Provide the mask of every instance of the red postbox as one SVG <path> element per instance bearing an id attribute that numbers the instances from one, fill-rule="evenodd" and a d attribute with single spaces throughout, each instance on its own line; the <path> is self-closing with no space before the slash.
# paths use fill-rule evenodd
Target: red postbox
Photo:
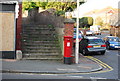
<path id="1" fill-rule="evenodd" d="M 67 64 L 71 64 L 72 62 L 72 53 L 73 41 L 73 37 L 71 36 L 64 36 L 64 63 Z"/>

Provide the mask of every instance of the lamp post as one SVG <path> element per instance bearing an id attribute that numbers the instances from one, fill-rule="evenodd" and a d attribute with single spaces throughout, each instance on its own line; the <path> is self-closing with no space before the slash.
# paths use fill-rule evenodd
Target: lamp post
<path id="1" fill-rule="evenodd" d="M 77 0 L 77 22 L 76 35 L 76 43 L 75 50 L 76 48 L 75 53 L 75 63 L 78 64 L 79 60 L 79 41 L 78 37 L 79 33 L 79 0 Z"/>
<path id="2" fill-rule="evenodd" d="M 79 62 L 79 38 L 78 40 L 79 34 L 79 2 L 81 1 L 82 2 L 86 2 L 88 0 L 77 0 L 77 22 L 76 35 L 76 40 L 75 53 L 75 63 L 78 64 Z"/>

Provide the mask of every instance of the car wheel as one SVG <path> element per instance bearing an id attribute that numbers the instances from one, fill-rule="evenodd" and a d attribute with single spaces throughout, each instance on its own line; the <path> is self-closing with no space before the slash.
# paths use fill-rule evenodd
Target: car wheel
<path id="1" fill-rule="evenodd" d="M 103 51 L 102 50 L 101 55 L 104 55 L 105 53 L 105 51 Z"/>
<path id="2" fill-rule="evenodd" d="M 84 48 L 82 52 L 83 55 L 87 55 L 86 50 Z"/>

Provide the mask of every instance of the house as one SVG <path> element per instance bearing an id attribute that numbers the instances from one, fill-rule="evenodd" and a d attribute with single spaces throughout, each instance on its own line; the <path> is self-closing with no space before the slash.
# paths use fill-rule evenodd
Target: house
<path id="1" fill-rule="evenodd" d="M 111 16 L 110 25 L 110 33 L 111 35 L 120 37 L 120 32 L 119 34 L 120 30 L 120 17 L 117 15 L 120 13 L 117 13 Z"/>
<path id="2" fill-rule="evenodd" d="M 0 18 L 1 16 L 0 23 L 1 26 L 0 27 L 1 32 L 0 30 L 0 39 L 3 39 L 0 42 L 0 50 L 2 53 L 2 58 L 15 59 L 16 59 L 16 52 L 17 50 L 21 50 L 21 41 L 20 43 L 21 38 L 20 33 L 21 33 L 21 29 L 22 25 L 21 27 L 22 19 L 21 21 L 22 17 L 22 4 L 20 0 L 0 0 Z"/>
<path id="3" fill-rule="evenodd" d="M 111 17 L 113 15 L 117 13 L 118 13 L 118 9 L 110 7 L 109 5 L 108 7 L 101 9 L 93 10 L 84 14 L 84 16 L 89 17 L 93 17 L 94 21 L 97 21 L 96 20 L 96 18 L 100 17 L 102 19 L 103 23 L 107 24 L 110 23 Z M 96 22 L 94 22 L 94 23 L 95 23 Z"/>

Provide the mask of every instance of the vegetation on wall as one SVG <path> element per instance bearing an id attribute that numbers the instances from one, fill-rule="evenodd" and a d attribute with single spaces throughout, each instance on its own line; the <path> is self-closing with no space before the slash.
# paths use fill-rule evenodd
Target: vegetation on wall
<path id="1" fill-rule="evenodd" d="M 49 9 L 49 8 L 54 8 L 57 11 L 55 12 L 57 15 L 64 15 L 66 8 L 71 7 L 74 10 L 77 7 L 77 3 L 76 2 L 49 2 L 49 0 L 42 0 L 42 1 L 41 0 L 23 0 L 22 5 L 23 5 L 22 11 L 23 10 L 23 13 L 25 10 L 28 10 L 28 11 L 31 10 L 32 8 L 41 7 L 42 9 Z M 84 2 L 80 2 L 80 5 L 83 4 Z M 44 1 L 44 2 L 43 2 Z"/>
<path id="2" fill-rule="evenodd" d="M 34 2 L 31 0 L 26 0 L 22 3 L 23 7 L 23 9 L 22 7 L 24 13 L 25 10 L 29 10 L 28 11 L 32 9 L 32 8 L 41 7 L 43 9 L 47 9 L 54 8 L 55 9 L 57 14 L 59 15 L 63 15 L 65 13 L 65 9 L 68 7 L 72 7 L 70 8 L 75 9 L 77 5 L 76 2 Z"/>

